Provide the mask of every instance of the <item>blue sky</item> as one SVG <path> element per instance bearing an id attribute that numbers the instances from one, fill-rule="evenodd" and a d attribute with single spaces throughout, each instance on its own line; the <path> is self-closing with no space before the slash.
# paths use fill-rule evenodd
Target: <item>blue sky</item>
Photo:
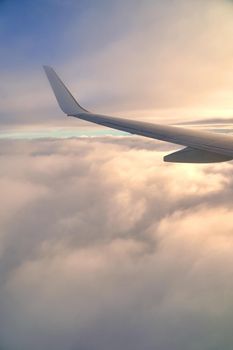
<path id="1" fill-rule="evenodd" d="M 1 9 L 1 29 L 0 38 L 3 45 L 3 53 L 0 65 L 6 69 L 29 66 L 35 67 L 43 62 L 50 62 L 55 64 L 61 62 L 71 54 L 73 49 L 81 55 L 85 52 L 91 53 L 92 50 L 99 49 L 125 32 L 126 27 L 114 25 L 114 19 L 111 15 L 111 31 L 109 25 L 103 36 L 98 36 L 98 41 L 93 40 L 97 30 L 101 30 L 101 24 L 96 25 L 96 18 L 101 16 L 108 26 L 109 12 L 117 11 L 117 5 L 112 2 L 87 0 L 75 1 L 48 0 L 32 1 L 25 0 L 21 1 L 11 0 L 4 0 L 0 3 Z M 80 26 L 80 31 L 76 31 L 77 36 L 68 38 L 67 34 L 74 24 L 78 27 Z M 85 18 L 91 16 L 93 20 L 92 23 L 85 22 Z M 137 0 L 134 4 L 137 5 Z"/>
<path id="2" fill-rule="evenodd" d="M 89 5 L 89 1 L 80 1 L 75 4 L 70 2 L 54 1 L 6 1 L 1 2 L 1 40 L 4 44 L 4 54 L 1 62 L 1 66 L 7 68 L 18 66 L 24 67 L 29 65 L 34 67 L 48 61 L 58 62 L 64 57 L 66 49 L 66 44 L 63 34 L 70 22 L 76 19 L 77 13 L 81 17 Z"/>

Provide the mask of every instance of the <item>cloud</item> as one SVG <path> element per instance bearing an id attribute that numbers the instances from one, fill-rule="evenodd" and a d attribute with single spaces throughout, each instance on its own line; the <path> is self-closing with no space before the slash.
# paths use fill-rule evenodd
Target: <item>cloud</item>
<path id="1" fill-rule="evenodd" d="M 232 241 L 232 163 L 209 165 L 177 165 L 162 163 L 162 156 L 169 151 L 169 145 L 163 148 L 161 143 L 134 137 L 108 137 L 63 140 L 1 141 L 1 158 L 0 183 L 3 202 L 0 224 L 0 324 L 1 344 L 3 348 L 24 349 L 117 349 L 201 349 L 218 348 L 231 349 L 232 335 Z"/>

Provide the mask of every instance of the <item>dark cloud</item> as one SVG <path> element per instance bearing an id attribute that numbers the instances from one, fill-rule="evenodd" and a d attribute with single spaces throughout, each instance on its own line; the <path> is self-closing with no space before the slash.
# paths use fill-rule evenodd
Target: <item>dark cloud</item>
<path id="1" fill-rule="evenodd" d="M 189 166 L 162 163 L 162 157 L 169 149 L 169 145 L 164 148 L 160 142 L 145 141 L 136 137 L 108 137 L 62 140 L 20 141 L 1 141 L 1 153 L 0 185 L 2 202 L 0 217 L 0 338 L 2 348 L 19 349 L 112 349 L 201 349 L 218 348 L 231 349 L 233 339 L 231 329 L 233 314 L 231 306 L 233 285 L 232 278 L 232 221 L 233 201 L 232 164 Z"/>

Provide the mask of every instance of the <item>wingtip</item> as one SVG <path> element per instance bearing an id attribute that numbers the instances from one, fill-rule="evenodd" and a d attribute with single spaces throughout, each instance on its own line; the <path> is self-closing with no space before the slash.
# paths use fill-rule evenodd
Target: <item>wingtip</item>
<path id="1" fill-rule="evenodd" d="M 53 68 L 47 65 L 43 65 L 44 70 L 47 77 L 54 93 L 58 103 L 63 112 L 68 115 L 73 116 L 78 114 L 79 113 L 87 113 L 88 111 L 81 107 L 67 88 L 62 81 Z"/>
<path id="2" fill-rule="evenodd" d="M 43 68 L 45 72 L 50 71 L 54 71 L 54 70 L 51 66 L 47 65 L 42 65 Z"/>

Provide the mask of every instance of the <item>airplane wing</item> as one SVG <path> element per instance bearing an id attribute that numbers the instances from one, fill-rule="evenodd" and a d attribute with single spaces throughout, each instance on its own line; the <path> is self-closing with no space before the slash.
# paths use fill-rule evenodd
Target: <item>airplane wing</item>
<path id="1" fill-rule="evenodd" d="M 71 116 L 90 122 L 137 135 L 185 146 L 185 148 L 168 155 L 164 157 L 164 161 L 169 162 L 192 163 L 208 163 L 228 161 L 233 159 L 233 137 L 226 135 L 205 131 L 196 130 L 175 126 L 168 126 L 122 118 L 114 117 L 92 113 L 81 107 L 52 68 L 48 66 L 43 66 L 58 103 L 63 112 L 67 115 Z"/>

